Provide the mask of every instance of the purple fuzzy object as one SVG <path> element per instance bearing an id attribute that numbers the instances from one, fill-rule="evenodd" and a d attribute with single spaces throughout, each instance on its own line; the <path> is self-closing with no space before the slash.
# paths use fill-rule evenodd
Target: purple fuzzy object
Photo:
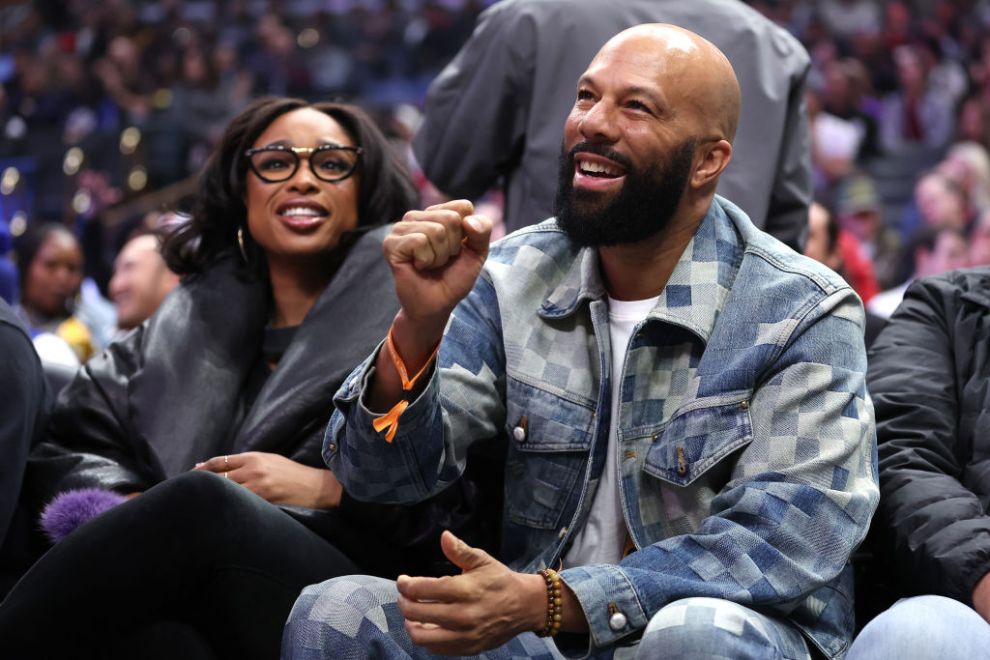
<path id="1" fill-rule="evenodd" d="M 110 490 L 99 488 L 87 488 L 66 491 L 56 496 L 45 508 L 40 517 L 41 526 L 45 534 L 53 543 L 57 543 L 69 534 L 80 525 L 125 501 L 125 496 Z"/>

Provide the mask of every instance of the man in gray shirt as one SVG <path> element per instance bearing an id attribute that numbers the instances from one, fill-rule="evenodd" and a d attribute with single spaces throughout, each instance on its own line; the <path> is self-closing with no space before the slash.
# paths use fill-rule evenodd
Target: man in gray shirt
<path id="1" fill-rule="evenodd" d="M 477 198 L 505 176 L 506 192 L 506 228 L 510 231 L 541 221 L 553 214 L 554 189 L 564 121 L 575 99 L 575 81 L 604 43 L 616 33 L 640 23 L 662 22 L 680 25 L 710 40 L 728 56 L 742 89 L 742 108 L 732 164 L 722 177 L 718 192 L 737 203 L 758 226 L 795 248 L 803 243 L 812 191 L 808 125 L 803 96 L 810 59 L 798 41 L 754 10 L 735 0 L 610 0 L 503 0 L 484 11 L 469 42 L 433 83 L 427 96 L 424 122 L 414 141 L 414 151 L 428 177 L 441 191 L 456 197 Z"/>

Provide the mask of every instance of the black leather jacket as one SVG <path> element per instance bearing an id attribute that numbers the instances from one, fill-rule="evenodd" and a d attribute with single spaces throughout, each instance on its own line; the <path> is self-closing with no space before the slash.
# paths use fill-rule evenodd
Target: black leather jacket
<path id="1" fill-rule="evenodd" d="M 881 501 L 873 525 L 883 557 L 892 559 L 892 583 L 903 594 L 941 594 L 971 605 L 972 592 L 978 580 L 990 570 L 990 319 L 990 268 L 972 268 L 918 281 L 908 289 L 904 301 L 873 345 L 868 368 L 868 385 L 876 407 Z"/>
<path id="2" fill-rule="evenodd" d="M 60 491 L 97 485 L 124 493 L 140 491 L 192 468 L 195 463 L 217 455 L 249 451 L 276 452 L 308 466 L 325 467 L 320 453 L 324 431 L 332 411 L 332 396 L 347 375 L 383 339 L 398 307 L 390 271 L 380 249 L 385 227 L 358 238 L 248 409 L 242 403 L 242 390 L 259 355 L 269 309 L 268 286 L 244 268 L 237 253 L 227 255 L 207 271 L 189 277 L 171 293 L 150 320 L 86 364 L 59 396 L 45 442 L 32 454 L 27 496 L 36 511 Z M 434 500 L 411 508 L 372 506 L 345 497 L 339 510 L 285 509 L 375 573 L 390 574 L 399 570 L 436 572 L 423 564 L 439 561 L 439 532 L 448 526 L 487 546 L 470 531 L 475 486 L 468 480 Z M 379 558 L 368 554 L 370 545 L 383 549 Z"/>

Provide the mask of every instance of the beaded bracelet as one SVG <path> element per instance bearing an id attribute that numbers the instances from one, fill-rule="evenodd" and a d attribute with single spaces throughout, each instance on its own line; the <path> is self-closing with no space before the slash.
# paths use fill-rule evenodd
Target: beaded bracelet
<path id="1" fill-rule="evenodd" d="M 547 612 L 546 625 L 542 631 L 536 632 L 539 637 L 551 637 L 556 635 L 560 631 L 562 620 L 562 609 L 561 582 L 559 574 L 554 569 L 547 568 L 537 572 L 545 580 L 547 591 Z"/>
<path id="2" fill-rule="evenodd" d="M 396 347 L 393 338 L 391 326 L 386 337 L 386 346 L 394 366 L 401 380 L 401 387 L 405 397 L 398 402 L 385 414 L 372 420 L 373 428 L 379 433 L 386 429 L 385 438 L 386 442 L 391 443 L 395 437 L 399 424 L 399 418 L 410 404 L 404 393 L 412 391 L 420 377 L 426 372 L 438 354 L 439 341 L 424 365 L 413 377 L 409 378 L 406 367 Z"/>

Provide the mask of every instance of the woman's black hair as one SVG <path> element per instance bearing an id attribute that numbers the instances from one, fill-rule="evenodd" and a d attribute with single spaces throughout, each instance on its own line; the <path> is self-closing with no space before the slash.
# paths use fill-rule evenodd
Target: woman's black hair
<path id="1" fill-rule="evenodd" d="M 26 285 L 31 264 L 35 259 L 41 248 L 51 235 L 58 233 L 63 233 L 78 241 L 74 234 L 64 225 L 52 221 L 38 225 L 29 225 L 26 231 L 14 241 L 14 250 L 19 276 L 19 288 L 22 300 Z"/>
<path id="2" fill-rule="evenodd" d="M 264 263 L 262 252 L 247 233 L 247 211 L 244 200 L 249 169 L 244 154 L 277 117 L 297 109 L 311 108 L 326 114 L 338 122 L 362 150 L 358 172 L 358 227 L 364 229 L 396 221 L 417 203 L 418 195 L 407 168 L 370 117 L 357 106 L 333 102 L 311 103 L 301 99 L 266 97 L 254 101 L 232 121 L 208 160 L 200 176 L 199 187 L 190 218 L 167 237 L 163 246 L 163 255 L 169 267 L 178 274 L 200 272 L 226 250 L 238 248 L 237 231 L 242 228 L 249 262 L 258 265 Z"/>

